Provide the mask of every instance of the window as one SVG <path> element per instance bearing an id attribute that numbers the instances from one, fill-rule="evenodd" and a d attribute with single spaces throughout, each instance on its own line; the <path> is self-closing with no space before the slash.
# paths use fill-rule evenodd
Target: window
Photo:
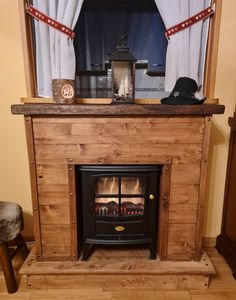
<path id="1" fill-rule="evenodd" d="M 95 0 L 85 0 L 75 29 L 76 35 L 74 43 L 76 55 L 76 60 L 77 90 L 78 96 L 88 98 L 111 98 L 111 76 L 109 60 L 110 55 L 115 52 L 117 46 L 122 38 L 126 40 L 131 53 L 137 58 L 136 69 L 136 98 L 157 98 L 163 96 L 164 88 L 165 61 L 166 57 L 167 41 L 164 34 L 165 27 L 154 0 Z"/>

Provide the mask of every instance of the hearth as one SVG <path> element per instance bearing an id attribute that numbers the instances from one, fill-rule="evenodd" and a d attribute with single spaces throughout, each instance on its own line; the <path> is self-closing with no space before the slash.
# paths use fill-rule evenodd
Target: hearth
<path id="1" fill-rule="evenodd" d="M 158 165 L 92 165 L 77 167 L 77 189 L 80 201 L 79 205 L 80 218 L 82 222 L 82 260 L 87 260 L 91 253 L 92 245 L 115 245 L 140 244 L 145 244 L 149 247 L 151 259 L 155 259 L 157 250 L 157 222 L 159 205 L 158 200 L 160 181 L 160 176 L 162 167 Z"/>

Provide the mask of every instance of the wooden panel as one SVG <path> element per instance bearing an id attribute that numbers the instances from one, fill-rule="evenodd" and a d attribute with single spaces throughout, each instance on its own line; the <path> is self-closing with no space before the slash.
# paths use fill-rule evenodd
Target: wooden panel
<path id="1" fill-rule="evenodd" d="M 210 99 L 206 101 L 209 103 L 213 103 L 209 100 L 214 97 L 215 91 L 216 73 L 217 65 L 218 53 L 218 49 L 220 30 L 221 14 L 223 1 L 221 0 L 212 0 L 212 3 L 216 5 L 215 9 L 215 13 L 210 19 L 210 25 L 208 41 L 207 53 L 206 60 L 205 69 L 204 92 L 206 96 Z"/>
<path id="2" fill-rule="evenodd" d="M 40 208 L 40 220 L 41 224 L 70 224 L 70 217 L 69 210 L 69 206 L 48 205 L 47 205 L 41 205 Z"/>
<path id="3" fill-rule="evenodd" d="M 61 185 L 63 184 L 39 184 L 38 187 L 38 196 L 40 203 L 40 205 L 69 205 L 69 201 L 68 196 L 69 193 L 67 184 Z"/>
<path id="4" fill-rule="evenodd" d="M 151 275 L 105 275 L 101 276 L 99 275 L 72 275 L 68 276 L 58 275 L 34 275 L 29 277 L 28 278 L 28 284 L 29 288 L 35 289 L 40 288 L 48 289 L 67 288 L 98 288 L 109 289 L 134 288 L 138 288 L 141 286 L 144 288 L 148 288 L 169 289 L 207 289 L 209 281 L 209 276 L 205 275 L 161 275 L 157 276 Z"/>
<path id="5" fill-rule="evenodd" d="M 167 249 L 168 243 L 168 238 L 169 216 L 169 205 L 170 193 L 171 185 L 170 187 L 171 171 L 171 164 L 167 165 L 163 165 L 162 171 L 160 183 L 160 194 L 159 213 L 159 217 L 158 238 L 158 252 L 161 259 L 161 260 L 165 260 L 167 259 L 168 247 Z"/>
<path id="6" fill-rule="evenodd" d="M 195 241 L 195 236 L 196 224 L 170 224 L 169 227 L 169 234 L 168 232 L 169 237 L 168 238 L 173 242 L 186 242 L 191 241 L 191 242 Z"/>
<path id="7" fill-rule="evenodd" d="M 121 104 L 111 105 L 88 105 L 84 104 L 80 105 L 78 104 L 74 105 L 50 104 L 15 104 L 17 105 L 12 105 L 11 109 L 13 114 L 34 115 L 55 115 L 94 116 L 136 116 L 176 116 L 191 115 L 195 116 L 203 115 L 222 114 L 225 108 L 223 105 L 213 104 L 191 105 L 164 105 L 158 104 L 142 105 L 138 104 L 128 105 Z"/>
<path id="8" fill-rule="evenodd" d="M 198 212 L 198 208 L 197 204 L 172 204 L 170 201 L 169 210 L 169 223 L 181 223 L 183 224 L 194 223 L 192 222 L 196 223 L 197 221 Z"/>
<path id="9" fill-rule="evenodd" d="M 45 244 L 45 242 L 62 243 L 69 243 L 70 241 L 70 225 L 57 224 L 55 225 L 48 225 L 42 224 L 41 227 L 41 232 L 42 240 Z"/>
<path id="10" fill-rule="evenodd" d="M 34 124 L 70 124 L 68 125 L 75 124 L 121 124 L 126 123 L 130 124 L 139 122 L 141 117 L 137 116 L 128 117 L 124 116 L 122 117 L 116 116 L 112 116 L 108 117 L 100 116 L 91 117 L 85 116 L 80 116 L 79 118 L 75 116 L 70 117 L 64 116 L 51 116 L 50 118 L 41 116 L 37 116 L 33 118 Z M 159 116 L 158 118 L 154 117 L 146 116 L 141 119 L 143 124 L 151 124 L 162 123 L 166 124 L 175 123 L 199 123 L 204 125 L 204 120 L 202 117 L 194 116 L 191 117 L 187 116 L 173 116 L 169 117 L 165 116 Z"/>
<path id="11" fill-rule="evenodd" d="M 71 239 L 71 259 L 74 260 L 78 259 L 78 246 L 79 240 L 82 240 L 82 237 L 79 237 L 78 234 L 77 230 L 78 226 L 77 207 L 78 207 L 77 203 L 76 190 L 76 174 L 75 165 L 69 165 L 68 168 L 68 177 L 69 187 L 70 207 L 69 205 L 70 211 L 70 219 Z M 82 225 L 80 221 L 80 226 Z"/>
<path id="12" fill-rule="evenodd" d="M 187 165 L 183 164 L 173 164 L 172 169 L 171 183 L 175 185 L 180 184 L 178 185 L 185 184 L 183 185 L 190 184 L 199 184 L 200 182 L 200 163 L 196 164 L 191 164 Z"/>
<path id="13" fill-rule="evenodd" d="M 70 256 L 71 246 L 71 239 L 70 232 L 71 230 L 70 225 L 57 224 L 55 225 L 47 225 L 43 224 L 41 225 L 42 247 L 43 255 L 42 259 L 45 260 L 49 260 L 54 258 L 55 260 L 58 256 L 61 257 L 68 257 Z"/>
<path id="14" fill-rule="evenodd" d="M 176 259 L 191 259 L 195 250 L 189 251 L 189 247 L 194 249 L 194 242 L 184 240 L 177 241 L 168 235 L 168 224 L 192 224 L 197 222 L 197 213 L 198 193 L 200 181 L 200 165 L 202 154 L 202 145 L 204 129 L 203 118 L 195 117 L 186 119 L 181 117 L 167 118 L 114 117 L 106 118 L 68 118 L 34 118 L 34 130 L 36 146 L 37 176 L 39 191 L 40 212 L 42 224 L 71 224 L 71 232 L 66 239 L 71 241 L 71 257 L 76 259 L 78 251 L 76 227 L 77 221 L 75 201 L 74 170 L 74 164 L 163 164 L 163 176 L 167 178 L 162 183 L 165 189 L 161 192 L 160 205 L 159 250 L 161 259 L 172 259 L 176 254 Z M 43 250 L 49 260 L 54 254 L 51 242 L 48 249 L 44 242 Z M 68 165 L 73 171 L 68 181 Z M 164 167 L 169 168 L 167 172 Z M 182 217 L 184 212 L 185 218 Z"/>
<path id="15" fill-rule="evenodd" d="M 216 273 L 214 267 L 206 253 L 203 254 L 202 260 L 198 262 L 194 261 L 188 262 L 177 262 L 161 261 L 157 256 L 157 259 L 153 260 L 148 259 L 149 253 L 148 249 L 138 247 L 134 249 L 133 247 L 124 246 L 123 248 L 119 247 L 119 249 L 103 247 L 96 248 L 91 258 L 87 261 L 77 260 L 78 261 L 58 262 L 48 262 L 46 263 L 36 260 L 34 253 L 34 248 L 31 252 L 20 271 L 21 274 L 28 275 L 28 274 L 35 275 L 39 274 L 44 275 L 48 274 L 63 275 L 73 274 L 75 275 L 82 274 L 113 275 L 127 275 L 131 274 L 136 275 L 140 274 L 153 275 L 162 275 L 166 274 L 177 275 L 207 275 Z M 130 251 L 132 251 L 132 255 L 130 255 Z"/>
<path id="16" fill-rule="evenodd" d="M 36 254 L 38 258 L 39 259 L 40 259 L 42 255 L 42 251 L 40 225 L 40 217 L 39 212 L 38 195 L 37 174 L 35 158 L 34 136 L 33 129 L 33 123 L 31 117 L 25 117 L 25 129 L 27 141 L 28 156 L 29 162 L 30 175 L 31 187 L 31 191 L 33 210 L 33 221 L 35 240 L 35 244 Z"/>
<path id="17" fill-rule="evenodd" d="M 42 260 L 47 260 L 51 261 L 56 260 L 69 260 L 71 256 L 71 246 L 69 241 L 68 243 L 62 242 L 64 243 L 56 242 L 45 241 L 47 242 L 42 241 L 42 254 L 43 252 Z"/>
<path id="18" fill-rule="evenodd" d="M 85 134 L 113 135 L 119 135 L 123 136 L 130 135 L 136 135 L 149 134 L 154 132 L 152 131 L 157 131 L 157 137 L 162 134 L 164 135 L 169 134 L 171 129 L 172 134 L 175 135 L 175 133 L 186 134 L 195 132 L 196 135 L 202 133 L 204 128 L 203 124 L 196 122 L 188 123 L 187 127 L 185 123 L 171 123 L 167 124 L 163 123 L 151 123 L 149 124 L 145 123 L 141 123 L 142 119 L 138 119 L 136 123 L 131 124 L 122 122 L 119 127 L 117 124 L 72 124 L 71 133 L 72 135 Z"/>
<path id="19" fill-rule="evenodd" d="M 196 231 L 196 254 L 195 258 L 196 260 L 200 260 L 201 259 L 202 249 L 202 241 L 203 225 L 204 207 L 206 190 L 207 178 L 207 169 L 208 165 L 209 147 L 210 140 L 211 122 L 211 118 L 206 116 L 205 121 L 205 127 L 203 144 L 203 148 L 201 164 L 201 176 L 200 181 L 199 196 L 198 211 L 198 215 Z"/>
<path id="20" fill-rule="evenodd" d="M 25 78 L 27 95 L 28 97 L 32 97 L 36 96 L 36 86 L 37 82 L 36 75 L 35 63 L 34 50 L 34 44 L 32 32 L 32 25 L 31 16 L 28 15 L 25 11 L 25 7 L 29 4 L 29 0 L 18 0 L 19 6 L 20 25 L 21 27 L 21 35 L 23 51 L 24 66 L 25 72 Z"/>
<path id="21" fill-rule="evenodd" d="M 190 185 L 184 184 L 186 185 L 176 185 L 172 184 L 170 194 L 170 201 L 172 205 L 175 204 L 196 204 L 198 203 L 199 191 L 199 185 L 190 184 Z"/>
<path id="22" fill-rule="evenodd" d="M 169 224 L 168 245 L 168 260 L 179 261 L 193 260 L 194 259 L 195 251 L 195 244 L 196 234 L 195 236 L 196 228 L 196 224 L 186 224 L 183 223 L 179 224 Z M 183 213 L 182 215 L 182 219 L 183 217 Z"/>
<path id="23" fill-rule="evenodd" d="M 145 155 L 147 156 L 153 153 L 159 156 L 175 156 L 184 157 L 198 157 L 202 150 L 200 144 L 177 144 L 172 147 L 168 144 L 162 144 L 158 145 L 137 143 L 138 144 L 86 144 L 64 145 L 37 145 L 36 152 L 36 156 L 37 162 L 39 162 L 50 159 L 58 159 L 73 158 L 77 158 L 81 156 L 90 156 L 94 157 L 103 156 L 126 156 L 131 155 L 132 157 L 135 152 L 138 155 Z"/>
<path id="24" fill-rule="evenodd" d="M 149 130 L 147 133 L 143 132 L 142 139 L 140 139 L 140 133 L 136 133 L 131 135 L 123 133 L 119 135 L 115 132 L 114 134 L 110 133 L 101 133 L 103 132 L 95 133 L 97 132 L 92 133 L 90 132 L 86 134 L 85 133 L 77 134 L 72 136 L 48 135 L 36 135 L 35 144 L 47 144 L 55 145 L 62 144 L 60 145 L 68 144 L 66 145 L 75 144 L 120 144 L 127 143 L 132 144 L 136 144 L 138 140 L 143 143 L 152 144 L 174 144 L 178 143 L 187 144 L 189 143 L 194 144 L 198 144 L 202 142 L 202 138 L 201 135 L 196 135 L 192 136 L 192 132 L 190 133 L 176 133 L 174 132 L 171 136 L 164 132 L 159 132 L 156 136 L 150 133 L 153 130 Z"/>
<path id="25" fill-rule="evenodd" d="M 38 185 L 52 185 L 50 184 L 57 185 L 64 185 L 68 183 L 67 165 L 66 164 L 54 165 L 53 164 L 49 165 L 37 164 L 37 175 Z"/>
<path id="26" fill-rule="evenodd" d="M 168 260 L 177 261 L 182 261 L 193 260 L 195 255 L 195 247 L 196 233 L 195 235 L 196 229 L 196 224 L 187 224 L 181 223 L 183 224 L 169 224 L 168 248 Z M 182 218 L 183 216 L 185 214 L 182 214 Z"/>
<path id="27" fill-rule="evenodd" d="M 194 259 L 195 253 L 195 241 L 189 241 L 181 242 L 175 241 L 177 242 L 168 242 L 168 260 L 173 261 L 189 261 Z"/>
<path id="28" fill-rule="evenodd" d="M 70 159 L 72 160 L 74 164 L 164 164 L 169 163 L 170 157 L 165 155 L 139 154 L 133 154 L 132 157 L 130 155 L 126 155 L 118 156 L 114 154 L 112 155 L 99 155 L 99 156 L 94 153 L 94 156 L 90 156 L 82 155 L 84 156 L 69 155 L 67 160 Z M 54 164 L 61 164 L 61 157 L 54 157 L 51 154 L 49 159 L 42 157 L 37 156 L 37 163 L 47 165 Z M 186 164 L 190 162 L 199 162 L 201 155 L 199 154 L 188 155 L 192 158 L 185 159 L 184 153 L 181 157 L 179 155 L 178 164 L 182 163 Z"/>
<path id="29" fill-rule="evenodd" d="M 115 124 L 50 124 L 50 126 L 45 126 L 45 124 L 37 124 L 35 131 L 35 143 L 38 144 L 85 144 L 121 144 L 125 143 L 134 144 L 138 141 L 143 143 L 152 144 L 166 144 L 185 143 L 198 144 L 202 142 L 202 135 L 203 125 L 199 123 L 184 124 L 180 123 L 171 123 L 167 126 L 161 123 L 145 124 L 140 122 L 130 124 L 126 123 L 122 123 L 119 127 Z M 153 135 L 153 131 L 157 131 L 157 135 Z M 171 131 L 173 131 L 171 135 L 167 134 Z"/>

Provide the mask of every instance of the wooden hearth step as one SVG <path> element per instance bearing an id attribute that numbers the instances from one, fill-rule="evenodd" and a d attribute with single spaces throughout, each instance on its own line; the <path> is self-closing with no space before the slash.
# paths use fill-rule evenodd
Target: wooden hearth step
<path id="1" fill-rule="evenodd" d="M 193 261 L 185 262 L 160 261 L 159 259 L 153 260 L 148 260 L 148 250 L 144 249 L 130 250 L 108 250 L 100 248 L 96 250 L 88 262 L 80 261 L 36 261 L 34 248 L 31 252 L 21 269 L 20 274 L 27 275 L 28 288 L 105 288 L 149 288 L 172 289 L 186 288 L 193 289 L 204 289 L 208 288 L 209 280 L 209 276 L 216 274 L 214 267 L 206 253 L 203 254 L 201 261 L 197 262 Z"/>

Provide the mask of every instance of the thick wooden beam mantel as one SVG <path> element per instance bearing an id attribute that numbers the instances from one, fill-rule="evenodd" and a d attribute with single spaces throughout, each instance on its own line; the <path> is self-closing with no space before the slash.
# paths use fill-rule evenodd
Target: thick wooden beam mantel
<path id="1" fill-rule="evenodd" d="M 104 104 L 98 105 L 72 105 L 50 104 L 20 104 L 16 105 L 12 105 L 11 110 L 13 114 L 32 115 L 71 115 L 102 116 L 143 116 L 147 115 L 154 116 L 197 115 L 205 116 L 204 115 L 220 114 L 224 113 L 224 105 L 213 104 L 193 105 L 157 105 L 159 104 L 151 105 L 139 105 L 135 104 L 109 105 Z"/>

